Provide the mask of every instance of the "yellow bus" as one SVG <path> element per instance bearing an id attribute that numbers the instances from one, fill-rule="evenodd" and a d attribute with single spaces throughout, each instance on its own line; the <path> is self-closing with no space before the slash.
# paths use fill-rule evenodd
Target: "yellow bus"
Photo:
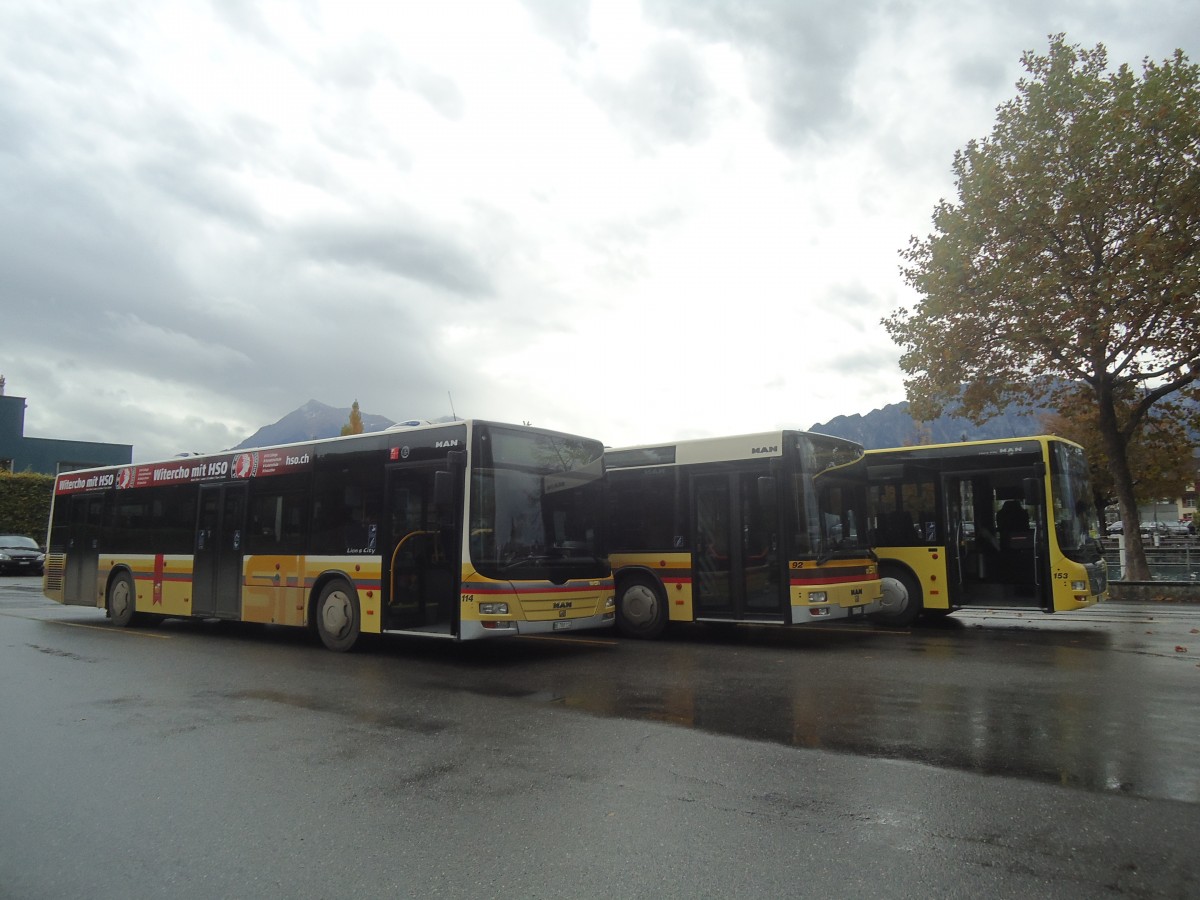
<path id="1" fill-rule="evenodd" d="M 964 608 L 1029 608 L 1051 613 L 1085 608 L 1106 597 L 1107 571 L 1099 541 L 1100 527 L 1083 449 L 1076 444 L 1050 435 L 877 450 L 867 451 L 872 541 L 883 578 L 884 596 L 876 621 L 905 626 L 923 614 L 940 615 Z"/>
<path id="2" fill-rule="evenodd" d="M 617 592 L 617 626 L 625 636 L 657 638 L 670 622 L 755 623 L 803 625 L 867 616 L 881 599 L 881 585 L 866 533 L 866 482 L 862 447 L 848 440 L 797 431 L 786 430 L 606 450 L 608 485 L 608 541 Z"/>
<path id="3" fill-rule="evenodd" d="M 158 617 L 207 618 L 310 627 L 332 651 L 350 650 L 362 634 L 415 634 L 459 640 L 612 626 L 614 619 L 613 583 L 603 544 L 603 446 L 599 441 L 530 427 L 462 420 L 317 441 L 66 473 L 56 477 L 43 592 L 60 603 L 103 608 L 115 624 L 126 626 Z"/>

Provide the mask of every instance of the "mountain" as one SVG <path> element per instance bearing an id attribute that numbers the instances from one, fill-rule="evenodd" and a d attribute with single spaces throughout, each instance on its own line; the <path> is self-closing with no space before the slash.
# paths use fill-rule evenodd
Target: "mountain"
<path id="1" fill-rule="evenodd" d="M 945 415 L 930 423 L 918 423 L 909 415 L 907 401 L 876 409 L 864 415 L 837 416 L 825 423 L 812 425 L 809 430 L 854 440 L 868 449 L 903 446 L 916 443 L 919 436 L 923 442 L 950 443 L 964 440 L 1003 439 L 1043 433 L 1040 418 L 1050 410 L 1038 408 L 1019 410 L 1014 407 L 979 427 L 964 418 Z M 334 408 L 311 399 L 306 404 L 272 424 L 261 428 L 233 449 L 242 449 L 336 437 L 349 419 L 350 408 Z M 365 431 L 371 432 L 383 430 L 396 423 L 385 417 L 361 412 Z M 450 416 L 431 421 L 451 421 Z"/>
<path id="2" fill-rule="evenodd" d="M 335 408 L 310 399 L 306 404 L 288 414 L 273 424 L 262 427 L 247 439 L 232 449 L 236 450 L 307 441 L 338 436 L 349 420 L 351 408 Z M 364 413 L 360 410 L 365 432 L 381 431 L 396 423 L 382 416 Z"/>
<path id="3" fill-rule="evenodd" d="M 979 427 L 964 418 L 946 415 L 928 423 L 918 423 L 909 415 L 907 401 L 873 410 L 865 415 L 838 416 L 828 422 L 811 426 L 810 431 L 851 439 L 860 443 L 867 449 L 904 446 L 916 443 L 920 435 L 922 443 L 950 443 L 959 441 L 1010 438 L 1042 433 L 1041 418 L 1048 410 L 1035 408 L 1017 411 L 1015 407 Z"/>

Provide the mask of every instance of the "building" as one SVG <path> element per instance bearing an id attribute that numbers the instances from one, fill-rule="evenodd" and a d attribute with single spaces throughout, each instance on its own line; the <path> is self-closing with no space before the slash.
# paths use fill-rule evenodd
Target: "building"
<path id="1" fill-rule="evenodd" d="M 25 397 L 4 396 L 4 378 L 0 375 L 0 470 L 14 473 L 27 472 L 55 475 L 61 472 L 98 466 L 129 464 L 132 460 L 132 445 L 58 439 L 24 437 Z"/>

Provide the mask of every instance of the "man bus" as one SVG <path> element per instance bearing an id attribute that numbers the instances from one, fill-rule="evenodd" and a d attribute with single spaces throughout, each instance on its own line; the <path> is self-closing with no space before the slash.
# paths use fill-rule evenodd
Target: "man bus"
<path id="1" fill-rule="evenodd" d="M 603 447 L 599 441 L 540 429 L 479 421 L 456 421 L 296 444 L 65 473 L 56 478 L 44 579 L 44 594 L 60 603 L 101 607 L 116 624 L 126 626 L 155 617 L 207 618 L 311 627 L 330 650 L 349 651 L 362 633 L 415 634 L 460 640 L 610 626 L 614 619 L 613 584 L 603 544 Z"/>
<path id="2" fill-rule="evenodd" d="M 1104 598 L 1107 590 L 1107 570 L 1099 542 L 1100 528 L 1084 452 L 1077 444 L 1050 435 L 867 451 L 872 541 L 883 578 L 884 598 L 875 621 L 905 626 L 921 615 L 938 616 L 963 608 L 1030 608 L 1050 613 L 1085 608 Z"/>
<path id="3" fill-rule="evenodd" d="M 617 591 L 617 624 L 622 633 L 637 638 L 658 638 L 669 622 L 752 623 L 804 625 L 865 616 L 881 598 L 881 586 L 866 534 L 866 485 L 862 446 L 842 439 L 797 431 L 779 431 L 608 450 L 605 455 L 609 484 L 608 536 Z"/>

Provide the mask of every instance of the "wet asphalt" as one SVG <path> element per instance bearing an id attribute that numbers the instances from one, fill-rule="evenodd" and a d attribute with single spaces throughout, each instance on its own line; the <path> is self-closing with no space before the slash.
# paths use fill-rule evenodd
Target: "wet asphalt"
<path id="1" fill-rule="evenodd" d="M 98 610 L 59 607 L 41 597 L 36 579 L 3 578 L 0 592 L 0 896 L 472 896 L 620 897 L 703 896 L 1198 896 L 1200 879 L 1200 604 L 1108 604 L 1064 616 L 1009 612 L 957 614 L 938 628 L 676 628 L 659 642 L 625 641 L 605 632 L 468 644 L 377 638 L 352 655 L 332 654 L 302 630 L 172 620 L 147 629 L 113 629 Z"/>

